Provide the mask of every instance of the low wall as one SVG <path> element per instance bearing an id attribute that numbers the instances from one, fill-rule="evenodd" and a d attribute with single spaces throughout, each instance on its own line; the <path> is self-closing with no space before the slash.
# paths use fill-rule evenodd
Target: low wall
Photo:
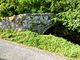
<path id="1" fill-rule="evenodd" d="M 51 22 L 50 18 L 51 18 L 53 14 L 51 13 L 37 13 L 31 14 L 27 13 L 29 14 L 25 14 L 15 15 L 10 17 L 6 17 L 0 20 L 0 28 L 3 29 L 28 29 L 32 31 L 37 31 L 35 32 L 41 33 L 49 26 L 53 23 Z"/>

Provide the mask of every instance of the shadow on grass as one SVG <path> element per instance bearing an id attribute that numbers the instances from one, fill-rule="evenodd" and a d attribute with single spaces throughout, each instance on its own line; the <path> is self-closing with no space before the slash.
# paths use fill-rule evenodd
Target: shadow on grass
<path id="1" fill-rule="evenodd" d="M 63 37 L 64 38 L 68 40 L 66 41 L 71 41 L 72 43 L 80 45 L 80 34 L 75 31 L 70 31 L 65 29 L 67 28 L 65 28 L 61 26 L 62 27 L 58 26 L 60 27 L 55 26 L 54 28 L 52 25 L 52 27 L 45 31 L 44 35 L 46 35 L 51 34 L 59 37 Z"/>

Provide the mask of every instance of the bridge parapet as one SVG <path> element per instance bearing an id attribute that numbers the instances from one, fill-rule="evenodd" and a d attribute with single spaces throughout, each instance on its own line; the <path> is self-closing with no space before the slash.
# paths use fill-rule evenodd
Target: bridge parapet
<path id="1" fill-rule="evenodd" d="M 47 26 L 51 25 L 52 23 L 53 22 L 49 19 L 54 15 L 51 13 L 32 13 L 34 14 L 27 13 L 29 14 L 25 14 L 15 15 L 10 17 L 6 17 L 6 18 L 0 20 L 0 28 L 3 29 L 28 29 L 32 31 L 35 31 L 39 33 L 43 33 L 44 29 L 48 27 Z"/>

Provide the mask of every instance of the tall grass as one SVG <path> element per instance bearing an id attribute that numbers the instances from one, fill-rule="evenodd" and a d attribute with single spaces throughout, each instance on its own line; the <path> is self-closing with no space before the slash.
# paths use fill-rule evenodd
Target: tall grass
<path id="1" fill-rule="evenodd" d="M 52 35 L 40 35 L 34 32 L 24 30 L 24 31 L 9 30 L 0 30 L 0 38 L 3 38 L 9 40 L 14 41 L 18 43 L 25 44 L 26 45 L 35 47 L 49 51 L 59 53 L 57 54 L 61 54 L 65 56 L 70 57 L 77 58 L 78 57 L 79 59 L 80 55 L 80 46 L 76 44 L 74 44 L 70 42 L 63 38 Z"/>

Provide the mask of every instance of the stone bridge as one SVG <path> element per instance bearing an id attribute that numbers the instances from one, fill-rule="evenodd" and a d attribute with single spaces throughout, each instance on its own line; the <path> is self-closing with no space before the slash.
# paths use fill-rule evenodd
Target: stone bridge
<path id="1" fill-rule="evenodd" d="M 0 23 L 0 28 L 3 29 L 28 29 L 32 31 L 35 31 L 42 34 L 53 25 L 53 22 L 49 19 L 54 15 L 51 13 L 37 13 L 29 14 L 30 13 L 26 14 L 14 15 L 15 16 L 1 18 Z"/>

